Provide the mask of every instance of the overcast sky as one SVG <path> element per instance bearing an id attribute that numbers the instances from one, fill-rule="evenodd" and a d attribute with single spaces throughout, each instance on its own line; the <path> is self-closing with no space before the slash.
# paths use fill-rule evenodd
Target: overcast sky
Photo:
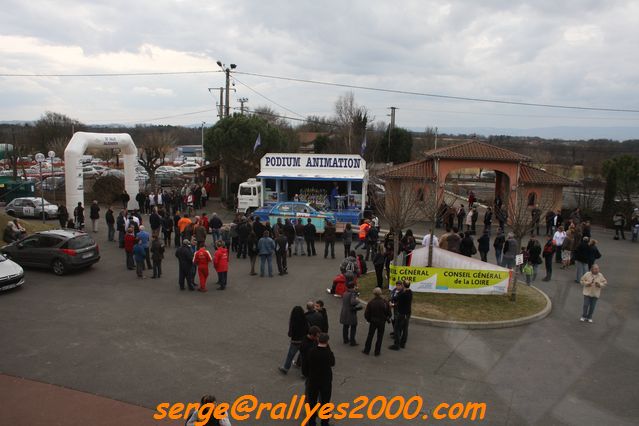
<path id="1" fill-rule="evenodd" d="M 0 19 L 0 73 L 79 74 L 216 70 L 216 61 L 238 64 L 237 71 L 427 93 L 539 103 L 639 110 L 639 1 L 553 0 L 494 0 L 446 2 L 410 1 L 224 1 L 112 0 L 72 1 L 2 0 Z M 37 119 L 45 110 L 61 112 L 86 123 L 152 123 L 175 124 L 215 123 L 215 111 L 181 115 L 214 108 L 218 96 L 207 89 L 224 85 L 223 73 L 159 76 L 32 78 L 0 77 L 0 121 Z M 397 124 L 404 127 L 525 128 L 561 126 L 639 127 L 639 114 L 566 110 L 457 101 L 354 89 L 356 101 L 366 106 L 377 120 L 387 121 L 388 106 L 397 106 Z M 238 107 L 237 98 L 247 96 L 249 108 L 266 105 L 286 116 L 332 115 L 336 99 L 349 89 L 314 85 L 238 74 L 231 106 Z"/>

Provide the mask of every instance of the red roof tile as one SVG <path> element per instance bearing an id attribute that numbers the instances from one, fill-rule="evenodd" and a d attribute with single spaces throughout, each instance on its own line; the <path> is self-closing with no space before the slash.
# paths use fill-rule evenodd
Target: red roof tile
<path id="1" fill-rule="evenodd" d="M 537 184 L 537 185 L 570 186 L 580 186 L 578 182 L 568 179 L 558 175 L 550 173 L 541 169 L 527 165 L 522 164 L 520 168 L 520 176 L 519 183 L 526 185 Z"/>
<path id="2" fill-rule="evenodd" d="M 475 140 L 471 140 L 460 144 L 443 147 L 425 152 L 427 158 L 455 159 L 464 160 L 491 160 L 517 162 L 527 162 L 532 161 L 530 157 L 499 147 Z"/>
<path id="3" fill-rule="evenodd" d="M 432 160 L 417 160 L 392 166 L 382 171 L 378 176 L 382 178 L 419 178 L 431 180 L 435 179 L 434 169 Z"/>

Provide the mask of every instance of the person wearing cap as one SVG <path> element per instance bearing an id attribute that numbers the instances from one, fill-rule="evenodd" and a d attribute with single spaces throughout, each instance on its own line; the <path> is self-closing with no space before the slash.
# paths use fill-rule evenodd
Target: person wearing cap
<path id="1" fill-rule="evenodd" d="M 410 289 L 410 281 L 404 281 L 402 286 L 398 289 L 393 306 L 396 310 L 394 329 L 394 344 L 388 348 L 392 350 L 398 350 L 405 347 L 407 340 L 408 327 L 412 310 L 412 292 Z"/>
<path id="2" fill-rule="evenodd" d="M 374 298 L 367 304 L 364 314 L 365 319 L 369 322 L 369 328 L 365 346 L 362 352 L 367 355 L 369 355 L 374 334 L 377 333 L 374 353 L 375 357 L 380 355 L 384 331 L 386 322 L 390 320 L 391 315 L 390 306 L 386 300 L 382 298 L 382 289 L 379 287 L 375 287 L 373 291 Z"/>
<path id="3" fill-rule="evenodd" d="M 185 281 L 190 291 L 194 290 L 192 270 L 192 264 L 193 254 L 191 249 L 189 240 L 185 239 L 180 247 L 176 250 L 175 255 L 178 259 L 179 273 L 179 284 L 180 290 L 185 290 Z"/>

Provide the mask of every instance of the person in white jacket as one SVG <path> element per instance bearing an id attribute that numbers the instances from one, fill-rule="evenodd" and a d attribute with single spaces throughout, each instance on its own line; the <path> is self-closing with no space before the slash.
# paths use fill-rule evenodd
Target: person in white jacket
<path id="1" fill-rule="evenodd" d="M 199 424 L 208 418 L 206 425 L 210 425 L 231 426 L 230 420 L 228 418 L 228 414 L 225 413 L 225 417 L 221 419 L 215 419 L 214 414 L 215 408 L 205 410 L 209 411 L 200 415 L 201 409 L 194 410 L 189 417 L 186 423 L 186 426 L 196 426 L 196 422 Z M 204 395 L 201 399 L 201 407 L 205 404 L 213 404 L 216 402 L 216 398 L 211 395 Z"/>

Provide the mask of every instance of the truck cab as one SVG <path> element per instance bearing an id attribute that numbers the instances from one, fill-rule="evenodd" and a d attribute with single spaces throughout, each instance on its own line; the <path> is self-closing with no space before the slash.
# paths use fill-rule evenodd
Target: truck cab
<path id="1" fill-rule="evenodd" d="M 237 197 L 238 201 L 238 205 L 237 212 L 247 214 L 261 207 L 262 205 L 262 186 L 261 182 L 253 178 L 251 178 L 239 185 Z"/>

